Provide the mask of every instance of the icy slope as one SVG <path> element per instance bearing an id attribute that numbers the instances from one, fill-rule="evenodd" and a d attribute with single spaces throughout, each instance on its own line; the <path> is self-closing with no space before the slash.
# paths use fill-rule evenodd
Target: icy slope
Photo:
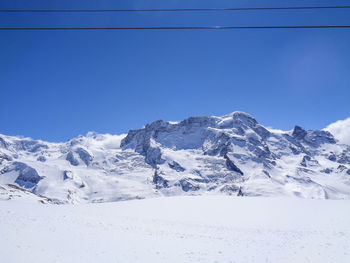
<path id="1" fill-rule="evenodd" d="M 79 205 L 63 205 L 59 206 L 35 204 L 24 204 L 20 202 L 0 202 L 0 240 L 1 262 L 12 263 L 35 262 L 39 263 L 54 262 L 66 263 L 77 262 L 120 262 L 223 262 L 248 262 L 253 263 L 268 262 L 277 263 L 300 262 L 328 262 L 346 263 L 350 262 L 350 212 L 348 200 L 312 200 L 292 198 L 266 198 L 211 196 L 188 196 L 184 197 L 156 198 L 144 200 L 137 200 L 114 203 Z"/>
<path id="2" fill-rule="evenodd" d="M 296 125 L 292 131 L 284 132 L 266 129 L 251 116 L 242 112 L 234 112 L 220 117 L 215 116 L 191 117 L 181 122 L 172 122 L 156 121 L 138 130 L 130 130 L 127 135 L 92 134 L 81 136 L 64 143 L 51 143 L 23 138 L 0 135 L 0 185 L 15 184 L 34 193 L 46 196 L 57 202 L 79 203 L 84 202 L 100 202 L 139 199 L 158 196 L 217 194 L 253 196 L 296 196 L 305 198 L 338 199 L 350 199 L 350 146 L 339 142 L 327 130 L 305 130 Z"/>

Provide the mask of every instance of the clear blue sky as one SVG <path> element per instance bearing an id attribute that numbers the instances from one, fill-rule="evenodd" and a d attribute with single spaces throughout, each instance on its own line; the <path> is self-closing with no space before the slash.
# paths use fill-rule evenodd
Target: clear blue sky
<path id="1" fill-rule="evenodd" d="M 330 123 L 350 116 L 350 29 L 291 29 L 279 30 L 150 31 L 0 31 L 0 111 L 1 115 L 0 134 L 21 135 L 52 141 L 63 141 L 89 131 L 117 134 L 126 132 L 158 119 L 169 120 L 181 120 L 189 116 L 206 115 L 221 115 L 237 110 L 245 111 L 253 115 L 261 124 L 281 129 L 292 129 L 295 123 L 309 129 L 320 129 Z M 0 26 L 139 26 L 264 25 L 350 25 L 350 9 L 338 10 L 268 11 L 196 13 L 72 14 L 0 14 Z M 75 9 L 163 8 L 253 7 L 302 5 L 343 5 L 344 1 L 202 1 L 67 1 L 22 1 L 0 0 L 0 9 Z"/>

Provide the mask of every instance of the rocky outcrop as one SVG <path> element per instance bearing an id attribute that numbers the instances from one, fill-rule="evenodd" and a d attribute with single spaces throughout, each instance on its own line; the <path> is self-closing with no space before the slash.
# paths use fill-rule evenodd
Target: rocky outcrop
<path id="1" fill-rule="evenodd" d="M 66 154 L 66 159 L 70 164 L 74 166 L 78 166 L 79 164 L 79 162 L 75 157 L 72 151 L 69 151 L 67 155 Z"/>
<path id="2" fill-rule="evenodd" d="M 156 189 L 167 188 L 169 185 L 167 180 L 162 177 L 159 173 L 157 169 L 156 168 L 153 176 L 153 181 L 152 179 L 154 186 L 155 184 Z"/>
<path id="3" fill-rule="evenodd" d="M 45 162 L 46 161 L 46 157 L 44 156 L 40 156 L 36 159 L 41 162 Z"/>
<path id="4" fill-rule="evenodd" d="M 183 172 L 185 171 L 185 167 L 184 169 L 180 164 L 175 161 L 171 161 L 173 162 L 169 162 L 168 165 L 170 168 L 178 172 Z"/>
<path id="5" fill-rule="evenodd" d="M 200 189 L 199 185 L 198 185 L 195 183 L 190 179 L 186 178 L 187 179 L 182 179 L 176 184 L 179 185 L 184 192 L 195 191 L 199 190 Z"/>
<path id="6" fill-rule="evenodd" d="M 296 140 L 303 142 L 313 147 L 318 147 L 322 144 L 327 143 L 331 144 L 335 144 L 336 142 L 333 136 L 330 132 L 321 130 L 313 130 L 307 131 L 303 129 L 299 126 L 295 126 L 293 130 L 292 135 Z"/>
<path id="7" fill-rule="evenodd" d="M 18 172 L 18 176 L 15 181 L 19 186 L 26 188 L 32 188 L 38 184 L 38 183 L 42 178 L 35 169 L 22 162 L 13 162 L 13 163 L 7 166 L 3 169 L 1 170 L 1 174 L 4 174 L 13 171 Z"/>
<path id="8" fill-rule="evenodd" d="M 75 151 L 79 156 L 82 161 L 88 166 L 92 162 L 93 158 L 93 156 L 86 150 L 80 147 L 75 150 Z"/>
<path id="9" fill-rule="evenodd" d="M 9 145 L 9 144 L 4 138 L 0 137 L 0 148 L 2 148 L 7 149 Z"/>
<path id="10" fill-rule="evenodd" d="M 241 175 L 245 175 L 244 174 L 234 163 L 226 154 L 224 157 L 226 161 L 226 166 L 227 164 L 228 169 L 238 173 Z"/>

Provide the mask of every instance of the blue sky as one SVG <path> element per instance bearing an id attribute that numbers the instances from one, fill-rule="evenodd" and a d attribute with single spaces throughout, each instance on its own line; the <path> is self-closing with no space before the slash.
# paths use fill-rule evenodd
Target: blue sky
<path id="1" fill-rule="evenodd" d="M 155 120 L 181 120 L 190 116 L 205 115 L 222 115 L 237 110 L 249 112 L 263 125 L 288 130 L 297 124 L 309 129 L 320 129 L 337 120 L 350 117 L 350 29 L 291 29 L 287 30 L 268 30 L 160 31 L 0 31 L 0 108 L 1 118 L 0 133 L 10 135 L 20 135 L 52 141 L 63 141 L 89 131 L 117 134 L 125 133 L 130 129 L 136 129 Z M 0 14 L 0 26 L 135 26 L 266 25 L 350 25 L 350 9 L 337 10 L 267 11 L 234 12 L 99 14 Z M 99 8 L 103 9 L 148 8 L 247 7 L 277 6 L 277 1 L 78 1 L 19 1 L 1 0 L 0 9 L 80 9 Z M 303 1 L 302 5 L 344 5 L 343 1 Z M 300 5 L 302 1 L 280 1 L 278 6 Z"/>

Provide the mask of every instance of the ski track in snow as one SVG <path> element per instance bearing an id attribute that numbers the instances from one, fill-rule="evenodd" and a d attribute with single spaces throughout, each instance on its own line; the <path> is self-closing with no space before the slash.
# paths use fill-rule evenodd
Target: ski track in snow
<path id="1" fill-rule="evenodd" d="M 16 201 L 0 201 L 0 248 L 1 262 L 11 263 L 32 262 L 167 262 L 339 262 L 350 263 L 350 217 L 349 200 L 314 200 L 279 198 L 246 198 L 218 196 L 210 196 L 188 197 L 172 197 L 99 204 L 77 205 L 46 205 Z"/>

